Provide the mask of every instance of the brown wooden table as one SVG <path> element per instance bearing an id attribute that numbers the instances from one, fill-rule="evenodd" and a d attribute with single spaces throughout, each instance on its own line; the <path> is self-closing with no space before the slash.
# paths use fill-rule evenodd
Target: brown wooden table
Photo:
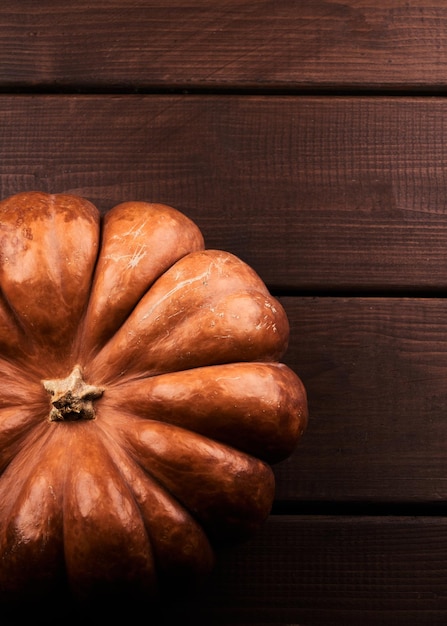
<path id="1" fill-rule="evenodd" d="M 443 0 L 214 0 L 80 0 L 74 3 L 51 0 L 11 0 L 0 5 L 0 197 L 31 189 L 79 194 L 92 201 L 104 212 L 120 201 L 138 199 L 168 203 L 189 215 L 202 229 L 208 246 L 232 251 L 254 267 L 285 306 L 291 323 L 291 343 L 285 360 L 300 376 L 308 389 L 310 416 L 309 429 L 293 456 L 275 467 L 277 494 L 272 514 L 260 533 L 247 542 L 224 551 L 208 585 L 199 596 L 168 604 L 160 620 L 166 624 L 447 625 L 447 299 L 447 33 L 447 3 Z"/>

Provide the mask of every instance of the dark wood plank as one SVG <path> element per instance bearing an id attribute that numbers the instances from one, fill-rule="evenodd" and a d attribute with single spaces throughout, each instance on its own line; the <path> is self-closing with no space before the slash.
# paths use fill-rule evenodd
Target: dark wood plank
<path id="1" fill-rule="evenodd" d="M 0 197 L 24 190 L 67 191 L 86 196 L 105 211 L 120 201 L 137 198 L 168 203 L 190 215 L 202 228 L 208 246 L 227 249 L 250 263 L 274 289 L 328 290 L 403 290 L 444 289 L 447 284 L 447 178 L 444 164 L 447 159 L 447 102 L 443 99 L 416 99 L 171 96 L 3 96 L 0 101 L 1 156 Z"/>
<path id="2" fill-rule="evenodd" d="M 248 89 L 252 90 L 291 89 L 430 89 L 445 90 L 447 62 L 447 7 L 442 0 L 419 0 L 410 3 L 387 0 L 377 3 L 366 0 L 307 0 L 298 2 L 291 0 L 220 0 L 210 3 L 206 0 L 167 0 L 161 3 L 143 0 L 81 1 L 72 3 L 50 0 L 14 0 L 3 4 L 0 10 L 0 85 L 5 89 L 29 88 L 74 89 Z"/>
<path id="3" fill-rule="evenodd" d="M 445 509 L 447 498 L 447 460 L 445 443 L 447 439 L 447 299 L 342 298 L 287 298 L 282 301 L 288 313 L 291 325 L 290 348 L 284 359 L 302 378 L 308 393 L 310 419 L 308 428 L 293 456 L 275 467 L 277 478 L 277 500 L 296 503 L 295 510 L 301 510 L 303 503 L 339 501 L 349 503 L 424 504 Z"/>
<path id="4" fill-rule="evenodd" d="M 215 573 L 206 591 L 186 602 L 177 602 L 172 598 L 163 615 L 165 624 L 191 623 L 207 625 L 212 624 L 292 624 L 313 626 L 334 624 L 375 626 L 444 625 L 447 621 L 447 518 L 315 517 L 297 517 L 270 518 L 261 532 L 246 544 L 227 550 L 222 554 Z"/>

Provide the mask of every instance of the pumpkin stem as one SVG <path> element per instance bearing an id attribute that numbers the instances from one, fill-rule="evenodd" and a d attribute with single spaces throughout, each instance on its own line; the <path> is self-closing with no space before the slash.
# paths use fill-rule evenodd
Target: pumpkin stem
<path id="1" fill-rule="evenodd" d="M 102 396 L 104 389 L 100 387 L 87 384 L 83 379 L 81 367 L 77 364 L 69 375 L 65 379 L 43 380 L 42 385 L 52 398 L 51 401 L 52 407 L 49 416 L 49 421 L 70 421 L 82 419 L 95 419 L 95 413 L 92 401 Z"/>

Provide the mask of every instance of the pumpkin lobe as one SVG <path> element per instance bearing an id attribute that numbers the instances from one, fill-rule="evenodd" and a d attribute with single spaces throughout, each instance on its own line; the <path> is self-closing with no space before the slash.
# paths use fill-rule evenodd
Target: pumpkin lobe
<path id="1" fill-rule="evenodd" d="M 84 381 L 80 365 L 76 365 L 68 377 L 61 379 L 45 380 L 41 381 L 46 391 L 50 394 L 52 407 L 49 416 L 49 421 L 73 421 L 83 419 L 88 420 L 95 419 L 95 413 L 93 401 L 101 397 L 104 391 L 104 388 L 88 384 Z"/>

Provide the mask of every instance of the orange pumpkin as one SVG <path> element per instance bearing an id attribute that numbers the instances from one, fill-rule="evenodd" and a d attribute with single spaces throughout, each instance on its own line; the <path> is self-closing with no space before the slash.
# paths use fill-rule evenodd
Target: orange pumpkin
<path id="1" fill-rule="evenodd" d="M 307 422 L 306 394 L 300 379 L 280 360 L 288 344 L 289 328 L 286 313 L 255 272 L 231 253 L 205 249 L 201 232 L 191 220 L 170 206 L 130 201 L 109 210 L 102 223 L 98 211 L 89 201 L 72 195 L 25 192 L 0 201 L 0 587 L 2 599 L 45 596 L 66 589 L 81 601 L 110 591 L 154 596 L 174 580 L 198 580 L 213 568 L 215 544 L 224 539 L 246 536 L 258 528 L 269 514 L 274 495 L 274 479 L 270 464 L 290 455 Z"/>

